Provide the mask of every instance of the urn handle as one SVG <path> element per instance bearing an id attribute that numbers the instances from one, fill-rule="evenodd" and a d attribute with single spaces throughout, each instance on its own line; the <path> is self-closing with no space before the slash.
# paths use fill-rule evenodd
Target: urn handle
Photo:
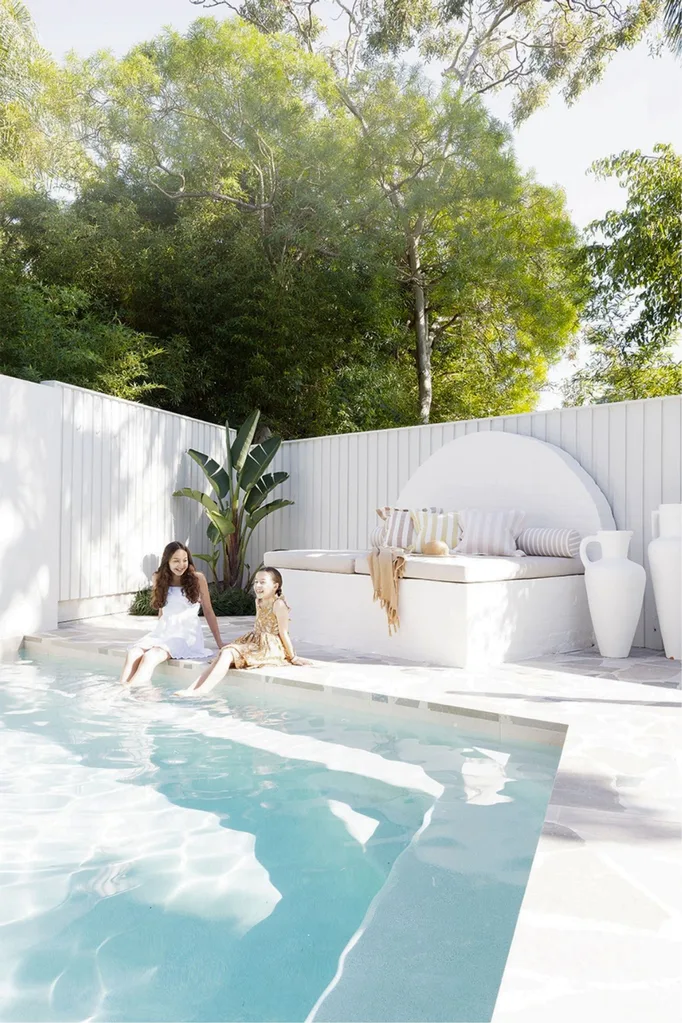
<path id="1" fill-rule="evenodd" d="M 599 538 L 595 535 L 591 535 L 583 538 L 580 544 L 579 555 L 582 562 L 585 567 L 594 562 L 587 556 L 587 548 L 589 544 L 599 542 Z"/>
<path id="2" fill-rule="evenodd" d="M 652 526 L 652 538 L 657 538 L 660 534 L 660 510 L 653 510 L 651 518 Z"/>

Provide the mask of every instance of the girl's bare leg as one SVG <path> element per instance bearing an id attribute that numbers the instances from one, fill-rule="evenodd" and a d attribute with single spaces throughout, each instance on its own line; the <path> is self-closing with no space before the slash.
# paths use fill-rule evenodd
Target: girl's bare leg
<path id="1" fill-rule="evenodd" d="M 138 668 L 141 660 L 144 654 L 144 650 L 140 647 L 132 647 L 127 653 L 119 680 L 121 684 L 128 684 Z"/>
<path id="2" fill-rule="evenodd" d="M 211 691 L 226 675 L 234 661 L 234 653 L 229 647 L 225 647 L 198 678 L 187 689 L 179 691 L 176 695 L 189 696 L 200 690 L 200 696 Z"/>
<path id="3" fill-rule="evenodd" d="M 145 651 L 139 662 L 137 669 L 131 679 L 131 684 L 138 685 L 148 683 L 151 679 L 153 672 L 157 666 L 169 659 L 169 655 L 167 651 L 159 647 L 155 647 Z"/>

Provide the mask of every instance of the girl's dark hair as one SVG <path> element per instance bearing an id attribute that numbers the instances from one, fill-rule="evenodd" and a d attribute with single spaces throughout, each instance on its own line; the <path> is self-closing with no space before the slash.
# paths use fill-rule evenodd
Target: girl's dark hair
<path id="1" fill-rule="evenodd" d="M 188 559 L 188 566 L 182 578 L 182 592 L 191 603 L 198 603 L 200 598 L 199 580 L 191 554 L 187 546 L 180 542 L 174 540 L 164 548 L 160 565 L 155 574 L 153 583 L 151 603 L 153 608 L 160 609 L 166 605 L 169 587 L 173 584 L 173 575 L 168 562 L 179 549 L 186 552 Z"/>
<path id="2" fill-rule="evenodd" d="M 258 571 L 264 572 L 269 574 L 277 586 L 276 593 L 278 597 L 282 596 L 283 579 L 281 573 L 276 568 L 268 567 L 264 567 Z"/>

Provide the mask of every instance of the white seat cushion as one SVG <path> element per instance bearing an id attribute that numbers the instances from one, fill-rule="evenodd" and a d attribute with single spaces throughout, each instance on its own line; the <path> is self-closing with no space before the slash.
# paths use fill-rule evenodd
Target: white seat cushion
<path id="1" fill-rule="evenodd" d="M 506 557 L 453 555 L 446 557 L 433 557 L 411 555 L 406 558 L 404 578 L 409 578 L 448 582 L 469 583 L 550 577 L 583 574 L 584 570 L 579 559 L 550 557 Z M 355 569 L 357 574 L 369 574 L 368 554 L 357 558 Z"/>
<path id="2" fill-rule="evenodd" d="M 367 552 L 355 551 L 300 550 L 282 550 L 265 553 L 264 558 L 264 565 L 279 569 L 293 569 L 331 573 L 354 574 L 356 559 Z"/>

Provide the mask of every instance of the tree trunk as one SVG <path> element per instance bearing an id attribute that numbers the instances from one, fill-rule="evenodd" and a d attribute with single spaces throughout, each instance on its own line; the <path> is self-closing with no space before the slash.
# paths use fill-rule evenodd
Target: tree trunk
<path id="1" fill-rule="evenodd" d="M 414 230 L 407 231 L 407 254 L 410 271 L 411 286 L 413 302 L 413 319 L 415 332 L 417 373 L 418 377 L 420 415 L 421 423 L 429 424 L 432 399 L 431 343 L 430 341 L 426 295 L 421 269 L 419 246 L 420 236 L 420 226 L 419 221 Z"/>
<path id="2" fill-rule="evenodd" d="M 227 545 L 224 541 L 222 555 L 223 553 L 223 563 L 222 580 L 218 588 L 222 593 L 229 585 L 229 562 Z"/>
<path id="3" fill-rule="evenodd" d="M 227 538 L 228 566 L 228 588 L 240 588 L 242 583 L 243 567 L 241 564 L 239 545 L 239 536 L 237 530 Z"/>

